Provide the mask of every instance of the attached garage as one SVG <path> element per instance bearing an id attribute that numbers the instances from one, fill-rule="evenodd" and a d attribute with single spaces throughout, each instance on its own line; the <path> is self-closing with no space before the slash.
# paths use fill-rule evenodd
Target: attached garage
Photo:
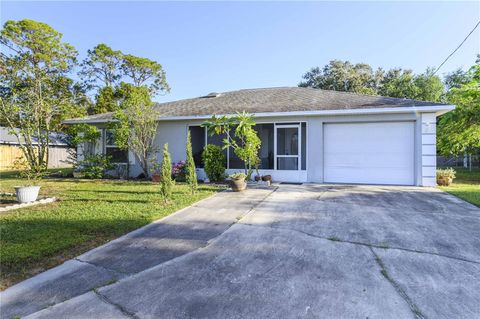
<path id="1" fill-rule="evenodd" d="M 407 122 L 381 122 L 359 123 L 324 123 L 324 181 L 330 183 L 388 184 L 397 185 L 415 185 L 415 179 L 415 140 L 414 136 L 415 130 L 414 121 Z"/>

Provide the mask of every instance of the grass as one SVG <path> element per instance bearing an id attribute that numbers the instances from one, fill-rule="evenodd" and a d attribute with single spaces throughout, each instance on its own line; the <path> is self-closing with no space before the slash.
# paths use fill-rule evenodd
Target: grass
<path id="1" fill-rule="evenodd" d="M 39 182 L 41 187 L 40 195 L 60 197 L 60 201 L 46 205 L 41 205 L 0 213 L 0 227 L 1 263 L 0 286 L 2 290 L 15 283 L 54 266 L 117 237 L 170 214 L 216 192 L 221 188 L 213 186 L 200 185 L 198 192 L 192 196 L 185 184 L 177 184 L 174 188 L 172 201 L 166 206 L 160 198 L 157 185 L 150 182 L 107 180 L 45 179 Z M 11 173 L 1 175 L 0 192 L 13 192 L 13 187 L 24 182 Z"/>
<path id="2" fill-rule="evenodd" d="M 480 207 L 480 169 L 473 169 L 470 171 L 467 169 L 459 168 L 455 168 L 456 172 L 457 172 L 456 177 L 453 182 L 450 186 L 441 186 L 440 189 L 452 194 L 468 202 Z"/>

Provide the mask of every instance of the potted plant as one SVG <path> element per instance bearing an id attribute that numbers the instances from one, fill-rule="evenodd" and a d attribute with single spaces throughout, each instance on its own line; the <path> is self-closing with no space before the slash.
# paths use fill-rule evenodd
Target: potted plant
<path id="1" fill-rule="evenodd" d="M 272 176 L 270 175 L 264 175 L 263 177 L 262 175 L 262 180 L 266 182 L 268 181 L 269 182 L 273 181 L 272 180 Z"/>
<path id="2" fill-rule="evenodd" d="M 37 172 L 35 172 L 28 168 L 24 168 L 20 173 L 21 177 L 27 179 L 27 184 L 20 186 L 16 186 L 14 187 L 16 194 L 17 201 L 20 203 L 27 203 L 36 201 L 40 190 L 40 186 L 34 185 L 35 181 L 39 180 L 42 174 Z"/>
<path id="3" fill-rule="evenodd" d="M 185 182 L 186 180 L 186 161 L 182 161 L 184 160 L 172 164 L 172 175 L 173 179 L 177 182 Z"/>
<path id="4" fill-rule="evenodd" d="M 452 182 L 456 175 L 456 171 L 452 168 L 448 168 L 446 169 L 437 169 L 436 174 L 437 184 L 441 186 L 449 186 Z"/>
<path id="5" fill-rule="evenodd" d="M 230 185 L 233 191 L 235 192 L 239 192 L 245 190 L 247 185 L 245 181 L 246 175 L 246 174 L 239 172 L 237 173 L 235 173 L 229 176 L 231 180 L 230 183 Z"/>
<path id="6" fill-rule="evenodd" d="M 159 163 L 154 159 L 153 159 L 151 165 L 152 174 L 151 176 L 152 182 L 153 182 L 157 183 L 161 181 L 161 164 Z"/>

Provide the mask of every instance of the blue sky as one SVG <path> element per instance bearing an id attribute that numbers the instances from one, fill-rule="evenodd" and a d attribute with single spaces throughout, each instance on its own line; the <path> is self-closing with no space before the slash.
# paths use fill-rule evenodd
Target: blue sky
<path id="1" fill-rule="evenodd" d="M 28 18 L 47 23 L 64 34 L 64 40 L 75 46 L 83 60 L 87 50 L 99 43 L 105 43 L 124 52 L 153 59 L 161 63 L 167 73 L 167 79 L 172 89 L 170 94 L 157 98 L 158 101 L 167 101 L 244 88 L 283 86 L 295 86 L 307 70 L 314 66 L 322 66 L 332 59 L 345 59 L 354 62 L 365 62 L 375 67 L 391 68 L 396 67 L 410 68 L 421 73 L 429 66 L 436 67 L 461 41 L 480 18 L 480 2 L 242 2 L 12 2 L 0 1 L 2 25 L 6 20 Z M 441 75 L 460 67 L 466 68 L 474 63 L 476 54 L 480 52 L 480 27 L 442 68 Z"/>

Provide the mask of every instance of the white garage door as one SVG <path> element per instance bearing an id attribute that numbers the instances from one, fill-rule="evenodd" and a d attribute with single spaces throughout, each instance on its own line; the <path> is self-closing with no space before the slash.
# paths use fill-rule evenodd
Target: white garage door
<path id="1" fill-rule="evenodd" d="M 414 122 L 382 122 L 380 123 L 333 123 L 324 125 L 324 181 L 332 183 L 388 184 L 405 185 L 414 185 Z"/>

